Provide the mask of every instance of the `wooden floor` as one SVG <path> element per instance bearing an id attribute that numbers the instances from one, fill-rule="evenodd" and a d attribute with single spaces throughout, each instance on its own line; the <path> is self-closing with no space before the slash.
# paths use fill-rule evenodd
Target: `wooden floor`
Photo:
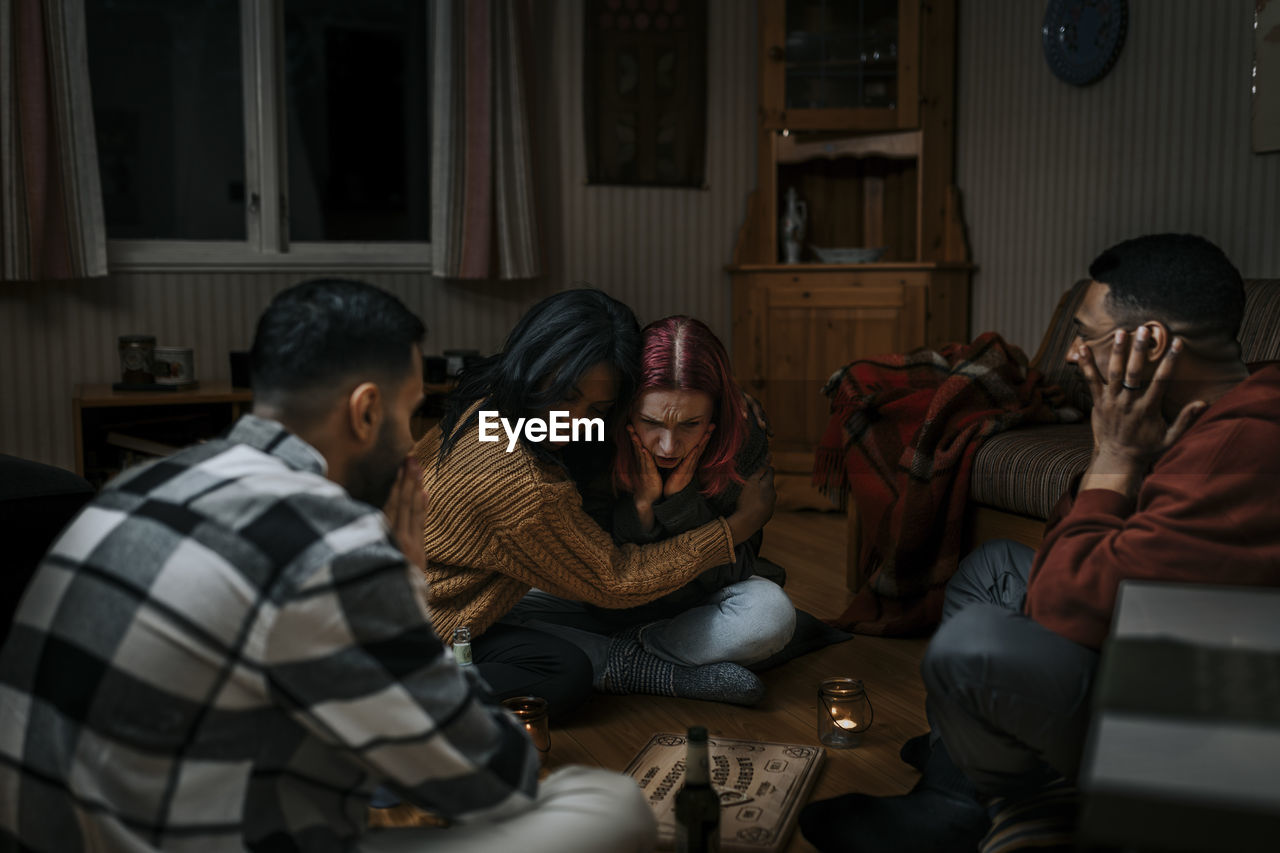
<path id="1" fill-rule="evenodd" d="M 821 798 L 852 791 L 884 795 L 904 793 L 919 776 L 897 757 L 903 740 L 925 731 L 924 689 L 917 670 L 926 640 L 896 640 L 857 636 L 852 640 L 822 649 L 761 675 L 769 692 L 757 707 L 748 709 L 725 704 L 657 697 L 597 695 L 566 727 L 553 729 L 548 769 L 570 764 L 589 764 L 622 771 L 656 731 L 682 732 L 691 724 L 705 724 L 713 735 L 816 745 L 817 686 L 824 676 L 849 676 L 862 679 L 874 706 L 875 720 L 859 748 L 827 751 L 827 760 L 812 797 Z M 777 512 L 766 529 L 764 555 L 788 569 L 787 591 L 797 606 L 823 619 L 839 614 L 849 597 L 844 586 L 845 517 L 842 513 L 806 511 Z M 794 852 L 814 850 L 796 832 L 786 850 Z"/>
<path id="2" fill-rule="evenodd" d="M 829 750 L 812 798 L 819 799 L 853 791 L 882 795 L 902 794 L 914 784 L 919 775 L 898 758 L 898 749 L 907 738 L 925 732 L 924 689 L 917 668 L 927 640 L 896 640 L 857 636 L 851 640 L 819 650 L 761 675 L 768 692 L 759 706 L 748 709 L 725 704 L 650 696 L 597 695 L 572 718 L 572 725 L 553 728 L 544 772 L 575 763 L 622 771 L 656 732 L 682 732 L 695 723 L 707 726 L 712 735 L 816 745 L 817 686 L 824 677 L 847 676 L 863 679 L 876 715 L 859 748 Z M 849 598 L 845 585 L 845 514 L 807 510 L 777 512 L 766 529 L 764 555 L 787 569 L 786 588 L 796 606 L 824 619 L 842 612 Z M 371 810 L 371 826 L 433 825 L 433 821 L 408 805 L 384 811 Z M 814 851 L 797 830 L 786 849 L 790 853 Z"/>

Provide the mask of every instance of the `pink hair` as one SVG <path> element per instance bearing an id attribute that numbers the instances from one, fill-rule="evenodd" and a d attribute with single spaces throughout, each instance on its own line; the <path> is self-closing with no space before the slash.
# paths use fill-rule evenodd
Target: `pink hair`
<path id="1" fill-rule="evenodd" d="M 701 455 L 698 470 L 703 496 L 714 496 L 726 490 L 730 484 L 744 482 L 735 467 L 736 457 L 747 436 L 746 416 L 742 393 L 734 381 L 725 349 L 713 332 L 701 321 L 682 315 L 675 315 L 651 323 L 642 330 L 640 379 L 630 410 L 625 418 L 619 419 L 616 434 L 618 451 L 615 459 L 614 482 L 619 491 L 634 492 L 638 473 L 633 449 L 626 427 L 645 392 L 657 390 L 687 390 L 707 393 L 713 401 L 712 421 L 716 427 Z"/>

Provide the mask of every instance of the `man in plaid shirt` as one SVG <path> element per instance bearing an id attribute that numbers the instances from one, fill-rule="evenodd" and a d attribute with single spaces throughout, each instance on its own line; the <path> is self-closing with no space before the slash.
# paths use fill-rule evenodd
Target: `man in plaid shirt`
<path id="1" fill-rule="evenodd" d="M 424 603 L 422 533 L 426 501 L 410 461 L 410 416 L 421 400 L 421 323 L 394 296 L 360 283 L 324 279 L 299 285 L 278 295 L 259 322 L 253 349 L 255 408 L 225 436 L 123 474 L 105 488 L 53 545 L 25 595 L 0 658 L 0 850 L 307 850 L 389 849 L 468 850 L 642 850 L 653 846 L 654 821 L 633 780 L 605 771 L 566 767 L 538 786 L 538 756 L 522 727 L 491 696 L 472 668 L 460 669 L 430 624 Z M 369 795 L 380 785 L 459 824 L 446 829 L 365 830 Z"/>

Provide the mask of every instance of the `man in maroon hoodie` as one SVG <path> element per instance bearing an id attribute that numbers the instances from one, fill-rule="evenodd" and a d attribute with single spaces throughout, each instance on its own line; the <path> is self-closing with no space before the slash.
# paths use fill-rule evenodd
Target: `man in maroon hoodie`
<path id="1" fill-rule="evenodd" d="M 809 805 L 800 820 L 806 836 L 820 851 L 972 851 L 991 824 L 986 806 L 998 797 L 1006 805 L 1074 780 L 1082 757 L 1090 695 L 1101 646 L 1108 635 L 1120 580 L 1129 579 L 1257 585 L 1280 585 L 1280 507 L 1275 484 L 1280 471 L 1280 363 L 1248 371 L 1236 340 L 1245 306 L 1242 277 L 1217 246 L 1192 235 L 1161 234 L 1129 240 L 1103 252 L 1089 268 L 1092 283 L 1075 317 L 1078 335 L 1068 358 L 1078 365 L 1092 392 L 1094 451 L 1088 467 L 1051 516 L 1039 551 L 1006 540 L 988 543 L 965 559 L 947 589 L 943 620 L 922 662 L 932 733 L 904 747 L 904 757 L 924 770 L 920 785 L 904 797 L 874 798 L 853 794 Z"/>

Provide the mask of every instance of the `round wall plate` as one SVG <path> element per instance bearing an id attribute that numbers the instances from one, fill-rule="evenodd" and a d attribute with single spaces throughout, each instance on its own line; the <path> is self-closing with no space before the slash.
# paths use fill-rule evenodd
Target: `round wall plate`
<path id="1" fill-rule="evenodd" d="M 1042 28 L 1042 42 L 1047 63 L 1054 74 L 1063 81 L 1078 86 L 1085 86 L 1103 77 L 1113 66 L 1123 46 L 1127 28 L 1127 0 L 1049 0 Z"/>

